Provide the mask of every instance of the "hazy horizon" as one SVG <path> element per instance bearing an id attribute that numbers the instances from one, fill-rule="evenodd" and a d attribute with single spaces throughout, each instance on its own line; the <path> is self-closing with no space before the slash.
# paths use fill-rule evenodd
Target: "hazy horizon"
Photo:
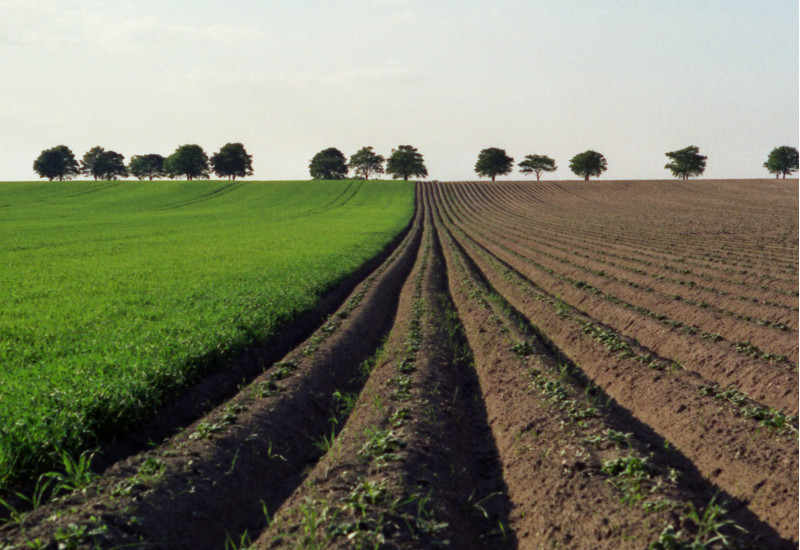
<path id="1" fill-rule="evenodd" d="M 0 103 L 3 128 L 0 181 L 38 180 L 31 164 L 42 150 L 61 144 L 69 146 L 78 160 L 96 144 L 129 157 L 152 152 L 167 156 L 180 145 L 197 142 L 210 155 L 229 142 L 242 142 L 252 157 L 256 180 L 304 180 L 313 154 L 334 146 L 348 157 L 365 145 L 386 157 L 397 145 L 412 144 L 423 154 L 431 180 L 477 180 L 473 167 L 481 148 L 501 147 L 518 163 L 528 154 L 545 154 L 555 159 L 559 168 L 543 180 L 578 180 L 568 167 L 571 157 L 590 148 L 603 153 L 609 165 L 601 180 L 670 180 L 665 152 L 695 145 L 709 158 L 703 179 L 770 179 L 763 165 L 771 149 L 780 145 L 799 146 L 798 3 L 742 1 L 672 2 L 599 1 L 529 2 L 510 0 L 424 3 L 419 0 L 365 0 L 276 2 L 220 1 L 1 0 L 0 35 L 4 88 Z M 535 180 L 516 171 L 497 180 Z"/>

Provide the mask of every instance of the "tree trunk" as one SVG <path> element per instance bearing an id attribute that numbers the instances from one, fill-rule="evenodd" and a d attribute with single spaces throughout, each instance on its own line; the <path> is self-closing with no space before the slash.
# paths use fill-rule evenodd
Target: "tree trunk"
<path id="1" fill-rule="evenodd" d="M 493 175 L 492 176 L 492 182 L 496 181 L 495 180 L 495 177 L 497 176 Z"/>
<path id="2" fill-rule="evenodd" d="M 589 181 L 589 176 L 588 173 L 585 177 L 585 181 Z"/>
<path id="3" fill-rule="evenodd" d="M 538 183 L 540 180 L 540 173 L 536 173 L 537 181 Z"/>
<path id="4" fill-rule="evenodd" d="M 408 181 L 408 175 L 406 175 L 408 174 L 404 175 L 404 181 Z"/>

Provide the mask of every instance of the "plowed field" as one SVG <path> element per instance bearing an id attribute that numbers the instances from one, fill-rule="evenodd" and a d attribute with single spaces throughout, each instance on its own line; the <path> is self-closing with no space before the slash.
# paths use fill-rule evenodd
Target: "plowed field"
<path id="1" fill-rule="evenodd" d="M 346 297 L 332 294 L 317 308 L 323 322 L 306 330 L 307 338 L 228 401 L 145 451 L 135 443 L 158 431 L 152 426 L 103 451 L 121 457 L 85 486 L 28 512 L 20 498 L 18 514 L 0 532 L 12 548 L 37 540 L 51 547 L 233 548 L 336 547 L 431 548 L 796 548 L 798 543 L 798 197 L 796 180 L 674 182 L 419 183 L 415 222 L 392 253 Z M 238 360 L 253 363 L 269 356 L 269 342 Z M 202 384 L 182 398 L 189 403 L 204 399 Z M 163 415 L 179 415 L 180 403 Z"/>

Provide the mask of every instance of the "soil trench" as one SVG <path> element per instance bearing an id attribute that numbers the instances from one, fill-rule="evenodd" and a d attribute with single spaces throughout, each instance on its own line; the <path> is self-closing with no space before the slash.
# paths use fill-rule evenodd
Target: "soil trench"
<path id="1" fill-rule="evenodd" d="M 508 526 L 509 502 L 472 364 L 470 351 L 464 340 L 448 296 L 440 248 L 427 220 L 422 252 L 400 296 L 400 304 L 391 335 L 378 356 L 377 362 L 342 431 L 330 445 L 331 450 L 313 469 L 302 486 L 278 512 L 270 528 L 259 537 L 256 547 L 280 547 L 289 546 L 418 548 L 448 544 L 455 548 L 516 547 L 515 534 Z"/>

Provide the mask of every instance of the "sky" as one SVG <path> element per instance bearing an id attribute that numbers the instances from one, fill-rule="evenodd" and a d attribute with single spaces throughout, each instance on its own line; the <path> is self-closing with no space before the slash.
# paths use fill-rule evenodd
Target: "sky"
<path id="1" fill-rule="evenodd" d="M 241 142 L 253 157 L 254 179 L 309 179 L 308 162 L 320 150 L 335 146 L 348 157 L 366 145 L 387 157 L 397 145 L 414 145 L 423 155 L 431 180 L 475 180 L 474 164 L 481 149 L 499 146 L 518 162 L 531 153 L 554 157 L 559 168 L 547 179 L 574 179 L 568 160 L 589 148 L 605 155 L 609 167 L 600 179 L 667 179 L 665 153 L 695 144 L 708 159 L 704 178 L 771 178 L 762 165 L 774 146 L 799 146 L 798 0 L 290 0 L 0 0 L 0 180 L 37 180 L 32 164 L 42 150 L 64 143 L 80 158 L 96 144 L 126 156 L 155 153 L 167 156 L 182 144 L 200 144 L 210 156 L 228 142 Z M 517 171 L 498 180 L 531 179 Z"/>

